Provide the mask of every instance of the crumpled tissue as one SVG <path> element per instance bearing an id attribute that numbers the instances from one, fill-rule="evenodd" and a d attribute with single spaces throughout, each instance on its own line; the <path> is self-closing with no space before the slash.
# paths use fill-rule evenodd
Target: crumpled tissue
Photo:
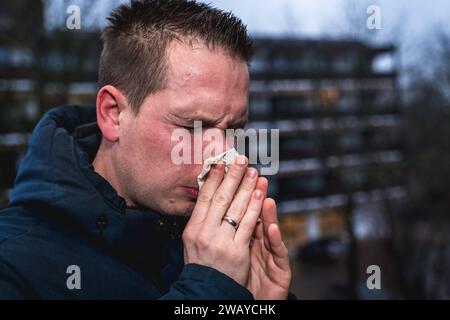
<path id="1" fill-rule="evenodd" d="M 203 185 L 206 178 L 206 176 L 211 169 L 212 164 L 222 163 L 221 162 L 225 163 L 225 172 L 227 172 L 229 167 L 233 162 L 236 157 L 240 155 L 239 154 L 233 147 L 225 152 L 218 155 L 214 157 L 211 157 L 205 160 L 202 171 L 201 172 L 197 177 L 197 181 L 199 186 L 199 190 L 201 189 Z"/>

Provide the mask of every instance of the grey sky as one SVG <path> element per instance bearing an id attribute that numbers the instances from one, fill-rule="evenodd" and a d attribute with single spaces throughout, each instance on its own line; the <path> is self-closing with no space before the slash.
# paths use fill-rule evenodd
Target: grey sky
<path id="1" fill-rule="evenodd" d="M 417 65 L 417 61 L 425 59 L 427 46 L 433 45 L 433 36 L 437 29 L 446 30 L 450 35 L 450 0 L 301 0 L 200 0 L 214 5 L 227 11 L 231 11 L 243 20 L 252 35 L 270 35 L 275 36 L 292 35 L 311 38 L 336 37 L 342 36 L 345 26 L 345 22 L 349 14 L 361 18 L 362 29 L 367 32 L 365 21 L 368 15 L 365 11 L 368 4 L 376 4 L 381 8 L 382 30 L 368 32 L 365 39 L 372 40 L 394 42 L 399 46 L 402 64 L 407 65 Z M 57 27 L 64 27 L 67 16 L 66 10 L 69 5 L 74 4 L 81 6 L 81 22 L 82 28 L 101 27 L 105 25 L 107 16 L 111 9 L 128 0 L 44 0 L 46 4 L 46 20 L 48 28 Z"/>
<path id="2" fill-rule="evenodd" d="M 406 29 L 416 34 L 427 33 L 433 26 L 438 24 L 450 30 L 449 20 L 450 16 L 450 0 L 380 0 L 368 1 L 338 0 L 213 0 L 207 1 L 222 9 L 231 10 L 245 22 L 252 33 L 265 33 L 276 34 L 292 32 L 290 21 L 293 17 L 298 23 L 296 32 L 311 37 L 333 32 L 333 26 L 341 21 L 342 7 L 347 3 L 366 3 L 380 5 L 383 25 L 387 27 L 402 25 Z M 363 10 L 362 15 L 367 15 Z"/>
<path id="3" fill-rule="evenodd" d="M 350 7 L 359 10 L 364 17 L 364 3 L 375 4 L 379 5 L 381 9 L 383 25 L 384 29 L 391 31 L 392 26 L 401 26 L 417 35 L 427 32 L 430 27 L 438 24 L 450 30 L 450 0 L 444 0 L 344 0 L 201 0 L 228 11 L 231 10 L 247 24 L 250 32 L 258 34 L 278 34 L 293 33 L 310 37 L 315 37 L 339 31 L 339 24 L 346 18 L 342 16 L 343 7 L 349 3 L 362 4 Z M 66 15 L 65 8 L 73 3 L 82 6 L 82 17 L 88 25 L 94 22 L 104 26 L 106 16 L 113 7 L 128 0 L 45 0 L 47 8 L 47 19 L 50 25 L 55 24 L 61 24 L 64 20 Z"/>

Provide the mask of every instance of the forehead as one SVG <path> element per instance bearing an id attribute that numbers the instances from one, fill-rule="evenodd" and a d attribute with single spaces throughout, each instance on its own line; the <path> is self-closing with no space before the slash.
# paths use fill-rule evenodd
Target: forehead
<path id="1" fill-rule="evenodd" d="M 220 49 L 210 49 L 203 44 L 195 41 L 189 45 L 175 40 L 168 48 L 167 59 L 168 64 L 166 93 L 170 96 L 170 101 L 167 111 L 188 117 L 213 117 L 217 120 L 222 119 L 230 121 L 246 116 L 249 77 L 246 63 L 230 56 Z"/>

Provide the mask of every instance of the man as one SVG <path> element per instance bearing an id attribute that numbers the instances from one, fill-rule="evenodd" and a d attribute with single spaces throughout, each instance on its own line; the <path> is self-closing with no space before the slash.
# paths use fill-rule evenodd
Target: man
<path id="1" fill-rule="evenodd" d="M 226 128 L 243 127 L 247 118 L 248 65 L 252 52 L 252 44 L 241 21 L 232 15 L 193 1 L 165 1 L 147 0 L 120 6 L 109 17 L 110 25 L 101 33 L 104 43 L 99 70 L 100 88 L 95 107 L 69 106 L 53 109 L 44 116 L 34 130 L 28 152 L 20 167 L 9 205 L 0 215 L 0 298 L 142 299 L 287 299 L 291 277 L 288 255 L 277 224 L 275 202 L 266 196 L 268 182 L 249 167 L 245 156 L 240 156 L 225 176 L 224 165 L 215 165 L 199 193 L 196 178 L 202 168 L 202 164 L 176 165 L 170 158 L 175 142 L 171 141 L 171 133 L 178 128 L 191 128 L 195 120 L 201 120 L 204 127 L 222 133 Z M 202 146 L 213 142 L 204 139 Z"/>

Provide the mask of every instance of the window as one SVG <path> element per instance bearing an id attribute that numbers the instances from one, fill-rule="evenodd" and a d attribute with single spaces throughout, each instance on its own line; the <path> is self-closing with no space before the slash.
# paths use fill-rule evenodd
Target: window
<path id="1" fill-rule="evenodd" d="M 251 97 L 249 100 L 249 116 L 252 118 L 257 118 L 259 119 L 266 118 L 270 117 L 271 113 L 271 101 L 266 97 Z"/>

